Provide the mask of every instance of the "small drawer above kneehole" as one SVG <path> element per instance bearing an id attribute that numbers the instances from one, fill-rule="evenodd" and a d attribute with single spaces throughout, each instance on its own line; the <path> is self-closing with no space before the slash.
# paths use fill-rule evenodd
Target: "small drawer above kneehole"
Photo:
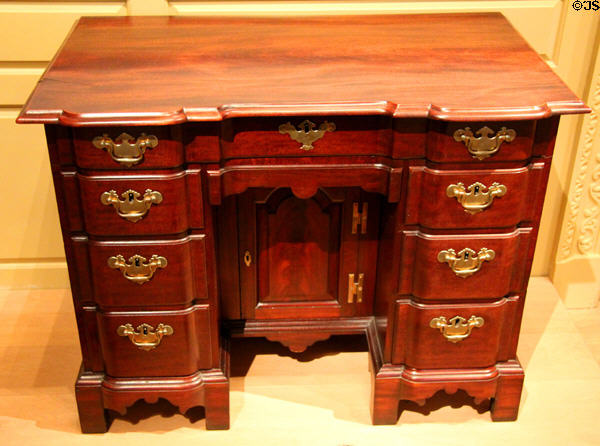
<path id="1" fill-rule="evenodd" d="M 457 122 L 435 121 L 431 120 L 429 124 L 426 143 L 426 158 L 434 162 L 475 162 L 486 163 L 496 161 L 521 161 L 529 159 L 532 153 L 536 125 L 536 121 L 477 122 Z"/>
<path id="2" fill-rule="evenodd" d="M 168 168 L 180 166 L 184 163 L 184 154 L 180 126 L 170 126 L 166 127 L 109 127 L 77 128 L 73 129 L 73 143 L 76 164 L 80 167 L 91 169 L 116 169 L 133 170 L 157 168 Z"/>
<path id="3" fill-rule="evenodd" d="M 262 157 L 302 157 L 372 155 L 389 156 L 392 144 L 391 117 L 384 115 L 373 115 L 371 116 L 330 116 L 259 118 L 233 118 L 224 121 L 221 143 L 223 159 Z"/>
<path id="4" fill-rule="evenodd" d="M 191 228 L 203 228 L 203 200 L 200 170 L 187 170 L 172 174 L 89 176 L 78 174 L 81 206 L 86 232 L 96 235 L 148 235 L 181 233 Z"/>

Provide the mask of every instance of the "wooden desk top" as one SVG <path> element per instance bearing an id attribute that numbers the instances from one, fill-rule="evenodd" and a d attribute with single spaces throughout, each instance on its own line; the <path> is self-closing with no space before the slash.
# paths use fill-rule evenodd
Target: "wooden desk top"
<path id="1" fill-rule="evenodd" d="M 528 45 L 501 14 L 457 14 L 276 18 L 128 17 L 81 18 L 46 72 L 18 118 L 19 123 L 57 123 L 73 126 L 115 124 L 171 124 L 189 121 L 219 120 L 229 117 L 303 114 L 387 114 L 399 117 L 427 117 L 450 120 L 536 119 L 553 115 L 589 111 Z"/>

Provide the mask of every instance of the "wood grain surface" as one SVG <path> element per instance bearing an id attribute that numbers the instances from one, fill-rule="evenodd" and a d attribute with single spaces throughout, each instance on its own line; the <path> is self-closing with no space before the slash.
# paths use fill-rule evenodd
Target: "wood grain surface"
<path id="1" fill-rule="evenodd" d="M 222 120 L 227 117 L 342 114 L 381 114 L 399 117 L 430 117 L 449 120 L 537 119 L 563 113 L 578 113 L 589 110 L 564 84 L 499 13 L 279 18 L 124 17 L 82 18 L 42 78 L 18 119 L 22 123 L 59 123 L 72 126 L 111 124 L 172 124 L 188 121 Z"/>

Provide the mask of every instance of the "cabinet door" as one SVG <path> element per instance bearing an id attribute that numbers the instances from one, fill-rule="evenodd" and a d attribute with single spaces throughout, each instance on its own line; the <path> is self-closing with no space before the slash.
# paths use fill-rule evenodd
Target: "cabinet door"
<path id="1" fill-rule="evenodd" d="M 362 194 L 359 189 L 321 189 L 310 199 L 298 199 L 289 188 L 251 190 L 238 197 L 240 294 L 242 319 L 295 319 L 300 318 L 354 316 L 370 314 L 372 303 L 372 286 L 364 286 L 367 280 L 375 281 L 374 270 L 369 278 L 364 272 L 362 297 L 352 292 L 351 274 L 355 275 L 354 282 L 359 283 L 359 259 L 361 238 L 366 238 L 367 234 L 362 234 L 360 223 L 353 229 L 353 216 L 355 204 L 361 210 Z M 372 243 L 365 246 L 365 254 L 372 248 Z M 372 231 L 376 232 L 376 223 Z"/>

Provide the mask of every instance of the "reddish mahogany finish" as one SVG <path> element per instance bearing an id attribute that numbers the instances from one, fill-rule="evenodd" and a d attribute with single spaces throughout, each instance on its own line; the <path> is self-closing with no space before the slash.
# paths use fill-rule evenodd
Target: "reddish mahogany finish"
<path id="1" fill-rule="evenodd" d="M 175 376 L 190 375 L 201 369 L 211 368 L 209 306 L 205 305 L 195 305 L 184 310 L 170 311 L 156 311 L 149 314 L 143 311 L 133 312 L 114 312 L 98 313 L 98 324 L 103 357 L 105 362 L 105 370 L 108 375 L 116 377 Z M 160 344 L 150 351 L 143 350 L 134 345 L 128 337 L 117 335 L 117 329 L 120 325 L 131 324 L 135 330 L 143 322 L 155 328 L 162 323 L 172 327 L 173 334 L 162 338 Z"/>
<path id="2" fill-rule="evenodd" d="M 392 364 L 401 364 L 418 369 L 487 367 L 514 357 L 515 352 L 510 350 L 511 344 L 505 341 L 513 335 L 515 316 L 519 306 L 519 298 L 511 297 L 488 304 L 441 304 L 423 305 L 410 300 L 396 301 L 396 314 L 392 360 Z M 467 320 L 473 315 L 484 319 L 483 326 L 473 328 L 470 335 L 464 340 L 454 343 L 447 340 L 438 329 L 430 327 L 430 320 L 442 316 L 449 320 L 458 315 Z"/>
<path id="3" fill-rule="evenodd" d="M 142 127 L 96 127 L 88 129 L 76 128 L 72 130 L 72 144 L 77 166 L 88 169 L 121 169 L 125 167 L 108 156 L 105 150 L 96 148 L 92 143 L 94 138 L 106 135 L 114 141 L 124 133 L 132 137 L 130 142 L 134 142 L 139 137 L 145 134 L 156 136 L 158 140 L 158 145 L 145 151 L 143 160 L 138 164 L 124 168 L 128 170 L 141 170 L 153 168 L 164 168 L 181 166 L 184 161 L 183 145 L 181 139 L 181 126 L 155 127 L 140 126 Z"/>
<path id="4" fill-rule="evenodd" d="M 469 127 L 476 137 L 478 130 L 486 126 L 492 130 L 491 137 L 503 127 L 515 130 L 517 137 L 511 142 L 505 142 L 501 145 L 502 149 L 495 156 L 482 160 L 486 163 L 498 161 L 516 161 L 528 159 L 531 155 L 536 121 L 483 122 L 479 121 L 471 122 L 458 122 L 432 121 L 428 129 L 426 145 L 427 149 L 427 158 L 436 162 L 481 162 L 474 159 L 465 147 L 464 143 L 456 141 L 453 136 L 456 130 Z"/>
<path id="5" fill-rule="evenodd" d="M 550 163 L 536 162 L 520 168 L 485 170 L 443 170 L 420 166 L 411 167 L 409 172 L 405 223 L 410 225 L 417 224 L 429 228 L 499 228 L 515 226 L 523 221 L 532 221 L 534 217 L 534 210 L 531 206 L 531 202 L 536 202 L 546 170 Z M 461 183 L 467 188 L 478 181 L 488 188 L 496 182 L 507 187 L 504 196 L 494 198 L 491 205 L 483 211 L 473 214 L 467 212 L 455 197 L 448 197 L 446 191 L 449 185 Z"/>
<path id="6" fill-rule="evenodd" d="M 320 189 L 312 198 L 302 199 L 295 196 L 291 188 L 257 189 L 241 195 L 238 200 L 239 238 L 238 242 L 242 319 L 292 319 L 318 317 L 346 317 L 370 315 L 373 302 L 376 272 L 374 266 L 377 254 L 378 210 L 378 197 L 355 188 L 339 189 Z M 348 301 L 348 274 L 354 274 L 357 282 L 359 272 L 365 275 L 361 302 Z M 355 202 L 360 209 L 367 208 L 371 214 L 364 235 L 360 229 L 352 234 L 352 213 Z M 246 266 L 244 254 L 247 250 L 254 259 Z"/>
<path id="7" fill-rule="evenodd" d="M 387 116 L 332 116 L 328 117 L 318 116 L 311 116 L 295 117 L 290 117 L 229 119 L 224 123 L 223 130 L 222 156 L 224 159 L 243 158 L 306 156 L 307 152 L 301 149 L 302 144 L 292 140 L 288 134 L 282 134 L 277 130 L 281 124 L 288 123 L 297 128 L 307 119 L 315 124 L 316 128 L 326 121 L 335 123 L 335 132 L 326 132 L 322 138 L 314 143 L 310 155 L 314 157 L 332 155 L 378 155 L 391 156 L 390 152 L 392 135 L 391 128 L 391 118 Z"/>
<path id="8" fill-rule="evenodd" d="M 208 299 L 209 295 L 207 267 L 207 244 L 205 235 L 192 235 L 180 239 L 166 240 L 140 240 L 134 241 L 112 240 L 88 240 L 78 237 L 73 238 L 73 247 L 80 259 L 78 270 L 82 281 L 91 281 L 93 289 L 93 300 L 103 307 L 122 307 L 183 305 L 199 299 Z M 136 254 L 142 256 L 148 260 L 154 255 L 162 256 L 168 261 L 165 268 L 157 268 L 150 280 L 142 284 L 136 283 L 126 278 L 119 269 L 111 268 L 108 264 L 108 258 L 122 254 L 126 261 Z"/>
<path id="9" fill-rule="evenodd" d="M 45 124 L 82 351 L 82 366 L 75 388 L 83 432 L 102 432 L 107 429 L 106 408 L 123 413 L 137 400 L 167 399 L 184 411 L 199 404 L 206 408 L 206 428 L 223 429 L 229 427 L 228 336 L 263 336 L 298 351 L 332 335 L 364 334 L 368 340 L 373 381 L 372 412 L 374 424 L 395 424 L 400 399 L 423 403 L 437 392 L 464 390 L 478 402 L 491 398 L 492 420 L 513 420 L 517 415 L 524 374 L 516 356 L 521 316 L 560 114 L 588 111 L 499 13 L 362 17 L 242 18 L 152 17 L 82 18 L 52 63 L 17 120 Z M 158 190 L 164 197 L 138 222 L 127 221 L 99 201 L 103 191 Z M 517 137 L 485 160 L 474 159 L 453 133 L 465 128 L 514 129 Z M 503 183 L 508 191 L 480 214 L 467 214 L 456 199 L 445 196 L 448 184 Z M 97 136 L 119 137 L 157 136 L 158 146 L 147 149 L 141 162 L 127 168 L 91 143 Z M 169 264 L 140 286 L 107 265 L 109 256 L 163 255 Z M 497 256 L 469 278 L 457 277 L 447 264 L 438 262 L 439 250 L 492 248 Z M 175 332 L 150 351 L 141 350 L 117 333 L 118 326 L 167 323 Z M 483 316 L 484 325 L 456 344 L 428 325 L 434 317 Z M 287 122 L 296 127 L 305 121 L 336 124 L 308 149 L 278 128 Z M 363 274 L 362 300 L 358 294 L 359 274 Z"/>
<path id="10" fill-rule="evenodd" d="M 166 174 L 158 174 L 94 176 L 77 175 L 81 197 L 80 201 L 85 230 L 90 234 L 99 235 L 133 235 L 178 234 L 193 228 L 204 228 L 201 172 L 198 168 Z M 126 200 L 120 195 L 129 190 L 133 190 L 141 194 L 140 200 L 147 189 L 159 192 L 163 198 L 160 203 L 151 205 L 146 215 L 140 220 L 132 222 L 118 215 L 117 210 L 111 205 L 104 205 L 100 199 L 103 193 L 113 190 L 118 194 L 120 200 Z"/>
<path id="11" fill-rule="evenodd" d="M 496 233 L 447 235 L 434 235 L 421 232 L 405 231 L 402 252 L 402 266 L 398 291 L 401 294 L 412 294 L 423 299 L 443 300 L 454 299 L 495 298 L 506 295 L 513 291 L 520 291 L 525 286 L 523 272 L 527 257 L 528 247 L 531 241 L 531 228 L 519 228 L 512 232 L 500 234 Z M 464 248 L 470 248 L 477 253 L 483 248 L 492 249 L 495 253 L 494 260 L 484 261 L 479 271 L 469 277 L 459 277 L 447 263 L 438 262 L 438 252 L 452 248 L 457 254 Z"/>
<path id="12" fill-rule="evenodd" d="M 448 120 L 538 119 L 562 113 L 577 113 L 588 109 L 557 77 L 499 13 L 483 14 L 266 18 L 129 17 L 107 18 L 82 18 L 53 62 L 19 118 L 20 122 L 59 123 L 74 126 L 112 124 L 176 124 L 184 121 L 219 120 L 229 117 L 354 114 L 405 117 L 429 117 Z"/>

